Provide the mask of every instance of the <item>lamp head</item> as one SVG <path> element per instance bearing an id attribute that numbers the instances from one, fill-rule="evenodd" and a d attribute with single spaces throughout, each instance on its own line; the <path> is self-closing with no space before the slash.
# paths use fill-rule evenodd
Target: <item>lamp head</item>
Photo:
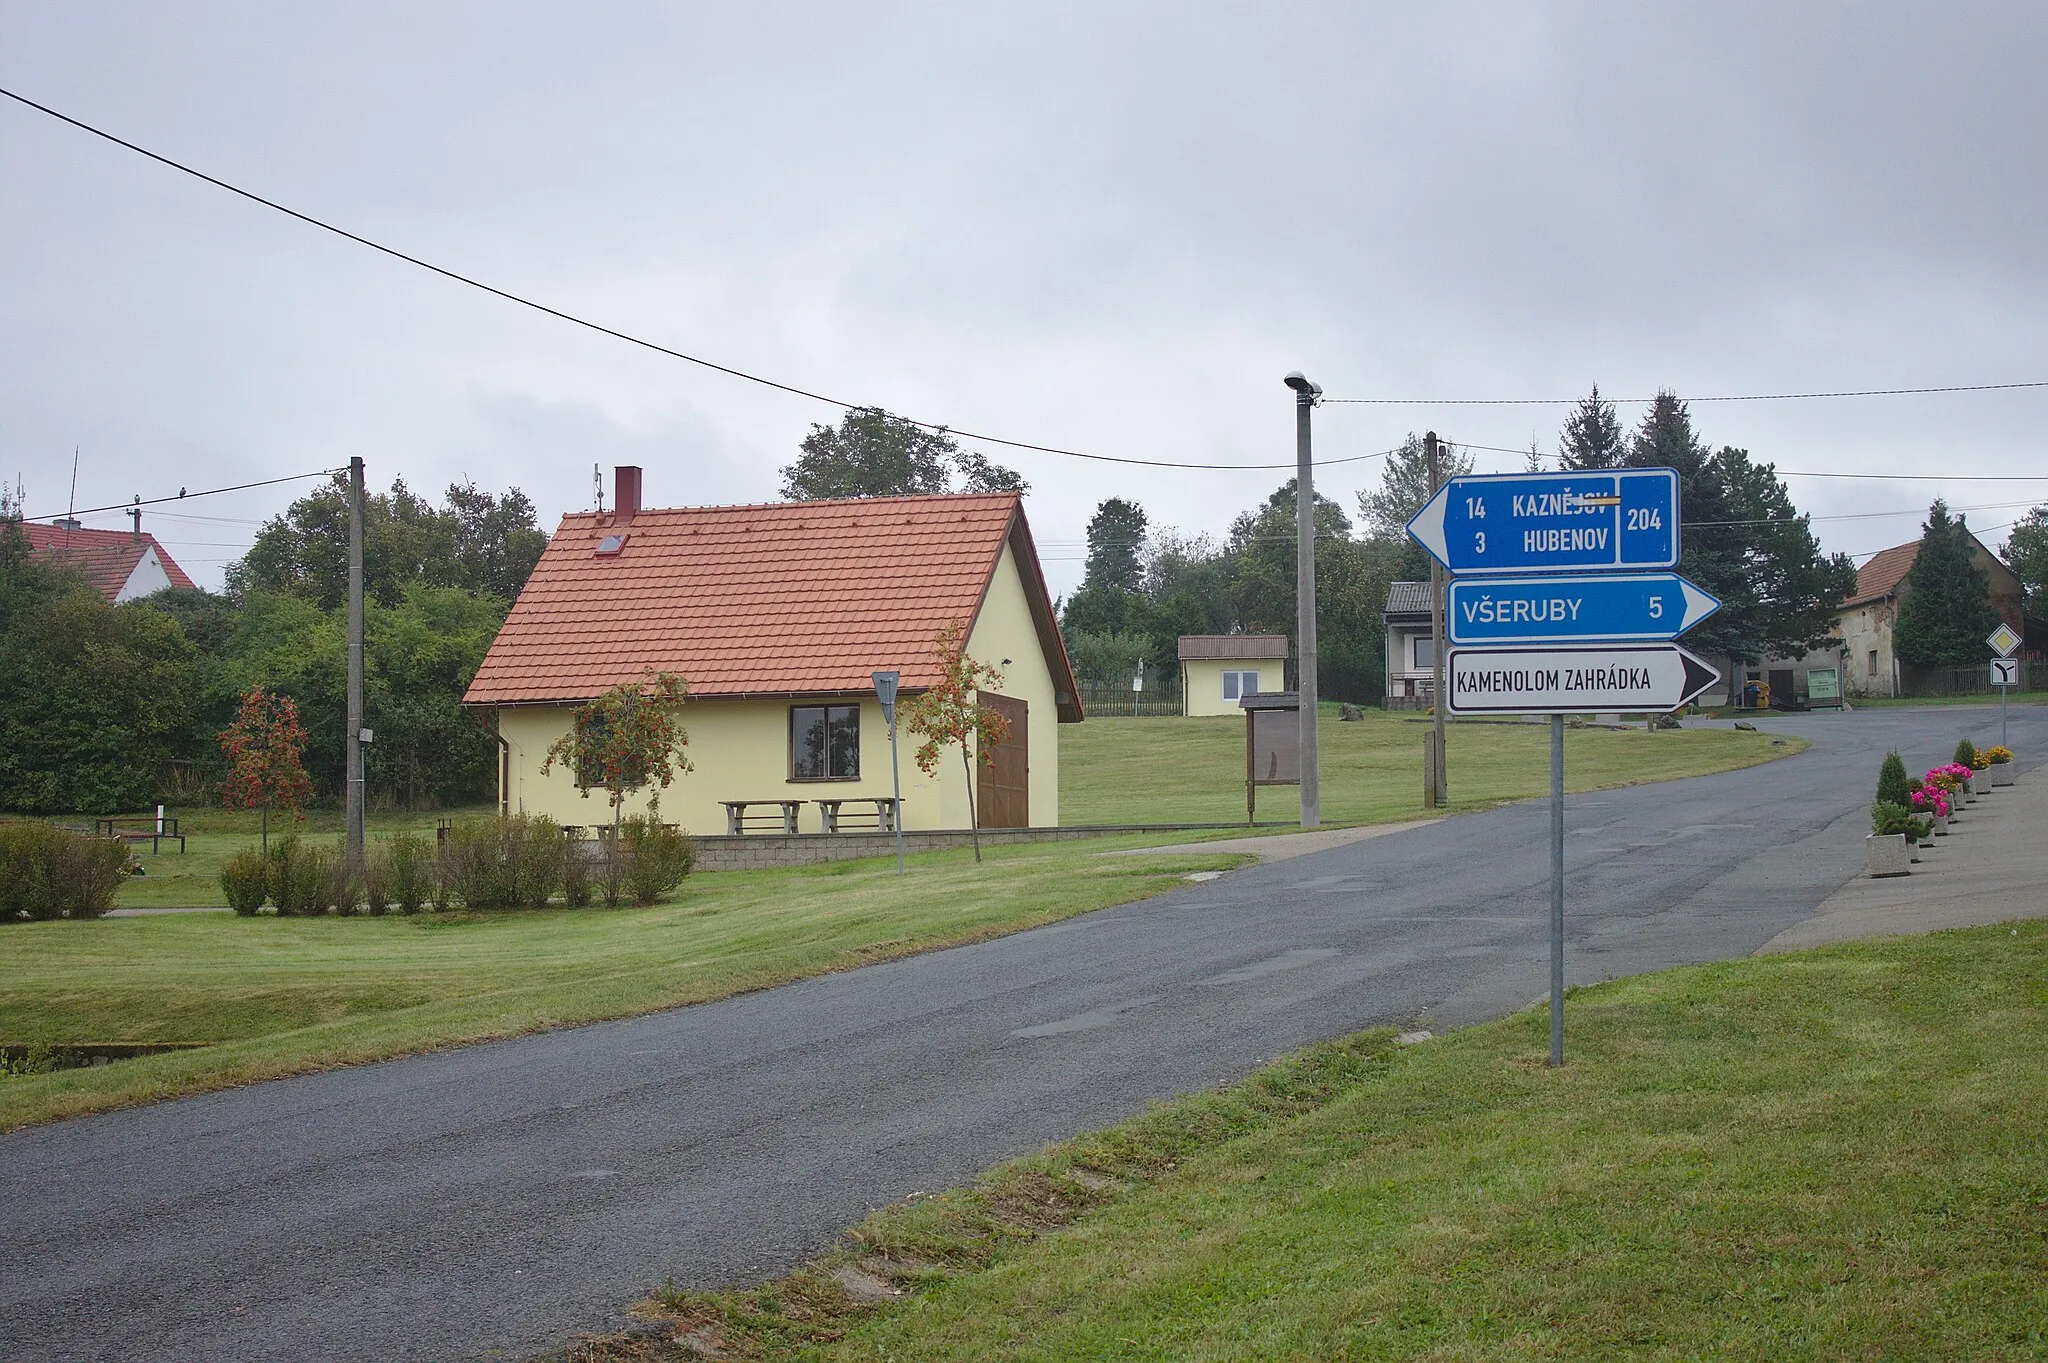
<path id="1" fill-rule="evenodd" d="M 1295 391 L 1300 399 L 1311 401 L 1320 397 L 1323 391 L 1321 387 L 1307 379 L 1299 370 L 1286 374 L 1284 381 L 1287 386 Z"/>

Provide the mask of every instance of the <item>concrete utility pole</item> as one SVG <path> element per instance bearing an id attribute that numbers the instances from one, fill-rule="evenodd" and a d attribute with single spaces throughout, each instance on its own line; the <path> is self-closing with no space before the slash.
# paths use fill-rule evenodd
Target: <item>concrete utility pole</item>
<path id="1" fill-rule="evenodd" d="M 359 457 L 351 458 L 348 488 L 349 526 L 349 559 L 347 643 L 345 840 L 347 857 L 352 866 L 361 866 L 365 852 L 364 715 L 364 632 L 363 607 L 364 461 Z"/>
<path id="2" fill-rule="evenodd" d="M 1296 393 L 1297 477 L 1297 638 L 1299 717 L 1300 825 L 1306 829 L 1320 826 L 1317 716 L 1315 554 L 1315 514 L 1311 446 L 1311 413 L 1323 390 L 1297 371 L 1286 375 L 1285 382 Z"/>
<path id="3" fill-rule="evenodd" d="M 1431 808 L 1448 805 L 1447 787 L 1445 677 L 1445 569 L 1432 559 L 1430 569 L 1433 654 L 1432 730 L 1425 755 L 1426 764 L 1425 783 L 1426 804 Z M 1425 434 L 1424 442 L 1430 493 L 1433 498 L 1443 485 L 1439 440 L 1435 431 Z"/>

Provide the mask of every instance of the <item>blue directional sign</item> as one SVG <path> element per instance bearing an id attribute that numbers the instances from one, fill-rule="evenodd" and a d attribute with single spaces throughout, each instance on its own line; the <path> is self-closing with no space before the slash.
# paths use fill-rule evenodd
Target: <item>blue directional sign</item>
<path id="1" fill-rule="evenodd" d="M 1407 525 L 1408 533 L 1452 573 L 1557 572 L 1594 569 L 1655 569 L 1675 566 L 1679 557 L 1679 492 L 1677 471 L 1666 467 L 1609 471 L 1470 475 L 1452 478 Z"/>
<path id="2" fill-rule="evenodd" d="M 1720 608 L 1719 600 L 1675 573 L 1615 574 L 1453 578 L 1449 584 L 1447 629 L 1451 643 L 1462 645 L 1518 643 L 1581 643 L 1599 640 L 1664 641 L 1676 638 Z"/>

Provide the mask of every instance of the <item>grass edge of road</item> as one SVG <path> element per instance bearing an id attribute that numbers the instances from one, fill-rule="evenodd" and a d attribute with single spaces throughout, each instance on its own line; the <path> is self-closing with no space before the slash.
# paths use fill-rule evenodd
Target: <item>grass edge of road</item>
<path id="1" fill-rule="evenodd" d="M 1301 1320 L 1352 1312 L 1372 1338 L 1355 1356 L 1551 1357 L 1657 1342 L 1656 1357 L 1740 1355 L 1795 1335 L 1819 1356 L 1851 1356 L 1905 1328 L 1938 1356 L 2029 1357 L 2048 1340 L 2048 1189 L 2033 1172 L 2048 1080 L 1993 1079 L 2044 1032 L 2048 923 L 2031 920 L 1684 967 L 1568 990 L 1566 1070 L 1545 1068 L 1546 1010 L 1534 1008 L 1403 1049 L 1387 1027 L 1308 1047 L 1225 1087 L 1154 1105 L 1134 1118 L 993 1167 L 969 1184 L 878 1210 L 828 1252 L 762 1285 L 708 1292 L 666 1287 L 633 1307 L 636 1325 L 548 1356 L 568 1363 L 970 1356 L 996 1339 L 1019 1358 L 1325 1356 L 1333 1338 L 1301 1338 Z M 1490 1272 L 1506 1280 L 1493 1299 L 1466 1304 L 1462 1294 Z M 1287 1247 L 1323 1244 L 1312 1265 Z M 1351 1266 L 1333 1287 L 1332 1253 Z"/>

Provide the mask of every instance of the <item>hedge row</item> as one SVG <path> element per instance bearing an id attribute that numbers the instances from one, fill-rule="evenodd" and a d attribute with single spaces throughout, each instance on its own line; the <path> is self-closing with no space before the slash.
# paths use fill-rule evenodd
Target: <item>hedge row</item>
<path id="1" fill-rule="evenodd" d="M 340 847 L 316 845 L 290 835 L 275 842 L 267 858 L 253 848 L 228 859 L 220 875 L 224 895 L 237 914 L 253 915 L 268 901 L 284 916 L 320 916 L 329 913 L 409 914 L 460 906 L 477 910 L 544 906 L 559 896 L 568 907 L 587 907 L 596 897 L 610 907 L 628 899 L 637 904 L 652 904 L 679 884 L 694 866 L 695 846 L 685 833 L 647 817 L 625 819 L 618 839 L 587 843 L 572 840 L 550 817 L 523 815 L 457 820 L 439 849 L 417 834 L 401 833 L 369 847 L 361 871 L 351 867 Z"/>

